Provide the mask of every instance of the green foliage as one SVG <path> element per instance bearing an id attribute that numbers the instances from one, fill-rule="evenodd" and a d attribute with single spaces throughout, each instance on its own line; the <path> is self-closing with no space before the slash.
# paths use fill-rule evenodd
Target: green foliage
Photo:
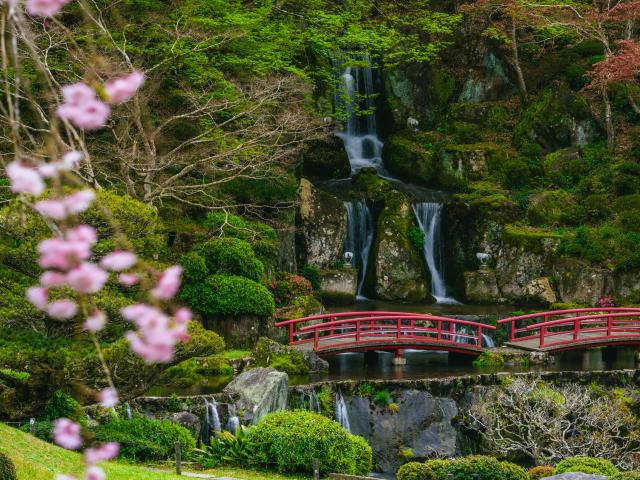
<path id="1" fill-rule="evenodd" d="M 53 421 L 49 420 L 37 420 L 35 424 L 35 429 L 34 433 L 35 437 L 47 442 L 53 443 Z M 31 428 L 30 423 L 26 423 L 21 426 L 20 430 L 26 433 L 31 433 Z"/>
<path id="2" fill-rule="evenodd" d="M 609 480 L 640 480 L 640 471 L 632 471 L 628 472 L 622 472 L 617 474 L 610 477 L 609 476 Z"/>
<path id="3" fill-rule="evenodd" d="M 371 465 L 367 460 L 371 455 L 371 447 L 360 439 L 356 439 L 334 421 L 321 415 L 302 411 L 284 411 L 267 415 L 251 432 L 249 438 L 255 453 L 255 460 L 258 465 L 269 465 L 274 463 L 279 471 L 311 473 L 314 458 L 318 458 L 322 473 L 332 472 L 363 475 L 369 473 Z"/>
<path id="4" fill-rule="evenodd" d="M 321 277 L 320 270 L 316 267 L 312 265 L 305 265 L 301 271 L 301 275 L 309 281 L 315 291 L 319 291 L 321 284 Z"/>
<path id="5" fill-rule="evenodd" d="M 419 227 L 411 226 L 408 231 L 408 235 L 409 239 L 412 244 L 419 252 L 423 251 L 425 243 L 425 236 L 423 231 Z"/>
<path id="6" fill-rule="evenodd" d="M 453 474 L 455 480 L 474 480 L 474 474 L 478 475 L 478 480 L 528 480 L 528 474 L 524 469 L 510 462 L 501 462 L 492 457 L 476 455 L 474 456 L 462 457 L 451 460 L 430 460 L 425 463 L 435 474 L 437 480 L 446 480 L 448 474 Z"/>
<path id="7" fill-rule="evenodd" d="M 247 427 L 240 425 L 235 434 L 224 431 L 211 438 L 211 442 L 210 446 L 204 445 L 203 450 L 197 451 L 196 460 L 205 468 L 211 468 L 216 467 L 222 464 L 233 465 L 251 465 L 254 452 L 249 437 L 250 430 Z"/>
<path id="8" fill-rule="evenodd" d="M 11 459 L 7 455 L 0 451 L 0 479 L 5 480 L 18 480 L 15 468 Z"/>
<path id="9" fill-rule="evenodd" d="M 302 354 L 296 351 L 292 351 L 287 354 L 279 354 L 272 357 L 270 361 L 269 366 L 277 370 L 285 372 L 291 376 L 307 375 L 309 372 L 309 367 Z"/>
<path id="10" fill-rule="evenodd" d="M 168 399 L 167 402 L 167 408 L 169 412 L 178 412 L 181 410 L 182 406 L 181 402 L 178 397 L 177 394 L 173 393 Z"/>
<path id="11" fill-rule="evenodd" d="M 573 457 L 562 460 L 555 466 L 554 474 L 556 475 L 567 472 L 580 472 L 590 474 L 596 474 L 608 476 L 610 477 L 619 473 L 619 470 L 607 459 L 587 457 Z"/>
<path id="12" fill-rule="evenodd" d="M 634 246 L 640 241 L 640 232 L 625 232 L 615 227 L 607 225 L 594 228 L 583 226 L 576 228 L 574 235 L 563 238 L 557 252 L 560 255 L 581 258 L 590 262 L 609 265 L 619 271 L 628 271 L 640 268 L 640 254 Z"/>
<path id="13" fill-rule="evenodd" d="M 278 307 L 290 305 L 295 298 L 312 295 L 313 289 L 310 281 L 304 277 L 284 272 L 278 272 L 273 280 L 269 284 L 269 288 L 274 298 L 275 302 Z"/>
<path id="14" fill-rule="evenodd" d="M 223 274 L 240 276 L 257 282 L 261 281 L 264 274 L 264 266 L 256 257 L 250 244 L 246 241 L 231 237 L 229 238 L 218 238 L 197 246 L 194 250 L 204 258 L 209 273 L 214 274 Z"/>
<path id="15" fill-rule="evenodd" d="M 271 316 L 275 308 L 275 304 L 272 296 L 266 288 L 260 284 L 243 277 L 217 274 L 206 278 L 204 282 L 195 284 L 185 284 L 181 291 L 181 298 L 196 310 L 205 315 L 246 315 Z"/>
<path id="16" fill-rule="evenodd" d="M 40 418 L 42 420 L 54 421 L 59 418 L 68 418 L 83 425 L 86 425 L 87 419 L 81 405 L 69 395 L 61 390 L 56 390 L 53 396 L 46 406 Z"/>
<path id="17" fill-rule="evenodd" d="M 396 476 L 398 480 L 436 480 L 436 476 L 432 469 L 423 463 L 414 462 L 410 462 L 401 466 L 397 471 Z"/>
<path id="18" fill-rule="evenodd" d="M 447 480 L 447 476 L 448 470 L 451 464 L 451 460 L 436 459 L 432 459 L 434 460 L 429 460 L 424 463 L 434 472 L 437 480 Z"/>
<path id="19" fill-rule="evenodd" d="M 473 366 L 477 368 L 499 367 L 504 365 L 505 361 L 504 355 L 497 352 L 489 351 L 488 350 L 482 352 L 473 362 Z"/>
<path id="20" fill-rule="evenodd" d="M 189 252 L 181 257 L 179 263 L 184 268 L 183 275 L 186 282 L 194 283 L 202 281 L 208 276 L 209 272 L 204 257 L 196 252 Z"/>
<path id="21" fill-rule="evenodd" d="M 586 172 L 586 163 L 576 148 L 565 148 L 549 154 L 544 159 L 543 163 L 546 177 L 553 183 L 561 188 L 570 188 L 576 185 Z"/>
<path id="22" fill-rule="evenodd" d="M 0 369 L 0 374 L 10 377 L 20 382 L 25 382 L 29 380 L 30 376 L 31 375 L 27 372 L 23 371 L 18 371 L 10 369 Z"/>
<path id="23" fill-rule="evenodd" d="M 187 429 L 168 420 L 161 421 L 140 417 L 129 420 L 113 419 L 105 424 L 96 426 L 93 430 L 97 440 L 103 442 L 114 441 L 120 443 L 120 457 L 128 460 L 141 461 L 166 460 L 173 457 L 175 450 L 175 442 L 180 441 L 182 446 L 183 458 L 189 459 L 195 446 L 195 441 Z"/>
<path id="24" fill-rule="evenodd" d="M 327 386 L 323 386 L 317 394 L 317 398 L 319 405 L 321 414 L 328 418 L 333 419 L 335 415 L 335 394 L 333 390 Z"/>
<path id="25" fill-rule="evenodd" d="M 392 398 L 390 392 L 387 390 L 381 390 L 376 392 L 373 396 L 373 402 L 378 405 L 384 407 L 389 406 L 392 402 Z"/>
<path id="26" fill-rule="evenodd" d="M 554 467 L 548 466 L 537 466 L 529 469 L 527 472 L 529 480 L 540 480 L 546 477 L 552 476 L 554 471 Z"/>
<path id="27" fill-rule="evenodd" d="M 361 397 L 371 397 L 375 395 L 376 391 L 375 387 L 371 384 L 366 382 L 359 384 L 356 391 L 356 394 Z"/>
<path id="28" fill-rule="evenodd" d="M 583 206 L 578 203 L 572 195 L 562 190 L 554 190 L 552 191 L 545 191 L 535 195 L 530 201 L 527 216 L 530 222 L 534 225 L 556 226 L 561 225 L 578 225 L 584 222 L 586 218 L 586 212 Z"/>

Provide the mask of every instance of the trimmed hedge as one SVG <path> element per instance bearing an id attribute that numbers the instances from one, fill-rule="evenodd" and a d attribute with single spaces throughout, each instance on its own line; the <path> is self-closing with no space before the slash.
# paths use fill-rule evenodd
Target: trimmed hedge
<path id="1" fill-rule="evenodd" d="M 283 472 L 295 472 L 312 473 L 313 458 L 319 459 L 321 473 L 369 474 L 371 467 L 372 449 L 362 438 L 351 435 L 336 422 L 318 414 L 304 411 L 284 411 L 269 414 L 255 427 L 249 432 L 249 441 L 255 454 L 255 460 L 259 466 L 271 467 Z"/>
<path id="2" fill-rule="evenodd" d="M 18 480 L 15 468 L 12 461 L 8 456 L 1 452 L 0 453 L 0 480 Z"/>
<path id="3" fill-rule="evenodd" d="M 195 442 L 189 430 L 168 420 L 156 420 L 145 418 L 135 418 L 130 420 L 115 419 L 105 424 L 96 426 L 93 430 L 98 441 L 105 442 L 115 441 L 120 443 L 120 458 L 139 461 L 158 460 L 166 460 L 172 458 L 175 453 L 175 442 L 180 440 L 184 458 L 188 458 L 195 447 Z"/>
<path id="4" fill-rule="evenodd" d="M 272 315 L 275 309 L 275 305 L 272 295 L 263 285 L 243 277 L 218 274 L 208 277 L 202 282 L 185 284 L 181 291 L 181 298 L 193 308 L 204 314 L 213 315 L 247 315 L 268 316 Z"/>
<path id="5" fill-rule="evenodd" d="M 537 466 L 528 470 L 528 474 L 529 480 L 539 480 L 546 477 L 553 476 L 554 468 L 550 466 Z"/>
<path id="6" fill-rule="evenodd" d="M 632 471 L 630 472 L 625 472 L 619 473 L 609 478 L 609 480 L 640 480 L 640 471 Z"/>
<path id="7" fill-rule="evenodd" d="M 580 472 L 590 474 L 598 474 L 611 477 L 619 473 L 619 470 L 615 467 L 611 461 L 602 458 L 582 457 L 571 457 L 563 460 L 556 465 L 554 472 L 555 475 L 570 472 Z"/>
<path id="8" fill-rule="evenodd" d="M 396 476 L 398 480 L 436 480 L 435 474 L 432 469 L 427 466 L 426 464 L 417 462 L 411 462 L 401 466 L 396 472 Z"/>
<path id="9" fill-rule="evenodd" d="M 510 462 L 501 462 L 492 457 L 476 455 L 449 460 L 431 460 L 426 462 L 426 465 L 433 470 L 436 475 L 436 480 L 447 480 L 447 474 L 453 474 L 455 480 L 474 480 L 473 474 L 479 474 L 478 480 L 528 480 L 528 474 L 524 469 Z"/>
<path id="10" fill-rule="evenodd" d="M 209 273 L 214 274 L 222 273 L 244 277 L 257 282 L 261 281 L 264 274 L 264 266 L 256 256 L 250 244 L 246 241 L 235 238 L 218 238 L 197 246 L 194 250 L 204 258 Z"/>

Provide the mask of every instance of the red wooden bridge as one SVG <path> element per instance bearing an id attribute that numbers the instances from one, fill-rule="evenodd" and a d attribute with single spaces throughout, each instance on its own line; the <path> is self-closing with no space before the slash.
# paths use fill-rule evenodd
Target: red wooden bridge
<path id="1" fill-rule="evenodd" d="M 397 357 L 402 355 L 404 349 L 439 350 L 478 356 L 483 350 L 483 331 L 493 330 L 497 327 L 481 323 L 425 314 L 372 311 L 359 312 L 334 313 L 308 317 L 276 323 L 277 327 L 288 328 L 290 345 L 314 351 L 321 355 L 329 355 L 347 352 L 373 350 L 394 350 Z"/>
<path id="2" fill-rule="evenodd" d="M 509 326 L 509 346 L 532 351 L 558 352 L 568 350 L 585 349 L 600 346 L 640 345 L 640 308 L 610 307 L 612 308 L 588 308 L 550 311 L 507 318 L 500 320 L 498 324 L 505 324 Z"/>

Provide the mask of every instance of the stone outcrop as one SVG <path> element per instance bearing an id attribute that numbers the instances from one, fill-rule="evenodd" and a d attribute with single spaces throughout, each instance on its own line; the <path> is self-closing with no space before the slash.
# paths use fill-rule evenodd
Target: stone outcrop
<path id="1" fill-rule="evenodd" d="M 313 178 L 344 178 L 348 177 L 351 171 L 349 160 L 342 141 L 336 136 L 331 136 L 310 143 L 302 155 L 304 175 Z"/>
<path id="2" fill-rule="evenodd" d="M 344 241 L 346 235 L 347 219 L 346 210 L 342 202 L 331 195 L 316 188 L 307 179 L 302 179 L 298 191 L 299 210 L 298 221 L 299 233 L 297 237 L 300 265 L 308 264 L 323 268 L 331 268 L 341 259 Z"/>
<path id="3" fill-rule="evenodd" d="M 320 291 L 323 303 L 330 305 L 342 305 L 355 303 L 358 284 L 358 272 L 354 269 L 343 269 L 339 270 L 325 270 L 321 271 L 321 282 Z"/>
<path id="4" fill-rule="evenodd" d="M 614 284 L 613 273 L 607 269 L 595 267 L 581 260 L 568 258 L 566 259 L 559 259 L 553 264 L 552 271 L 556 282 L 559 295 L 564 301 L 568 301 L 591 305 L 595 305 L 600 297 L 613 293 L 614 289 Z"/>
<path id="5" fill-rule="evenodd" d="M 502 296 L 497 284 L 496 274 L 494 270 L 487 269 L 475 271 L 464 272 L 465 288 L 465 297 L 467 302 L 482 304 L 504 303 L 507 301 Z"/>
<path id="6" fill-rule="evenodd" d="M 407 232 L 414 221 L 414 216 L 409 199 L 400 192 L 394 191 L 386 195 L 384 209 L 380 215 L 377 226 L 377 237 L 374 247 L 373 257 L 375 262 L 375 292 L 377 297 L 384 300 L 403 300 L 418 301 L 430 298 L 424 262 L 421 255 L 409 240 Z"/>
<path id="7" fill-rule="evenodd" d="M 272 368 L 255 368 L 241 374 L 225 387 L 224 393 L 232 399 L 237 409 L 244 412 L 244 421 L 255 424 L 269 413 L 286 409 L 288 396 L 288 377 L 286 373 L 280 372 Z"/>
<path id="8" fill-rule="evenodd" d="M 543 277 L 532 280 L 524 288 L 524 292 L 525 298 L 529 300 L 532 303 L 544 305 L 548 306 L 556 302 L 557 298 L 549 278 L 547 277 Z"/>

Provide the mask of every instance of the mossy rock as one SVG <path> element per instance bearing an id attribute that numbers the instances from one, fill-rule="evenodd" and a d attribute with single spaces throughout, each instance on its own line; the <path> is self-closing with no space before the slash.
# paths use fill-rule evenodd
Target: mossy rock
<path id="1" fill-rule="evenodd" d="M 527 252 L 543 254 L 548 250 L 549 246 L 556 246 L 562 240 L 563 236 L 547 230 L 526 226 L 507 224 L 503 231 L 503 235 L 505 243 Z"/>
<path id="2" fill-rule="evenodd" d="M 387 195 L 392 193 L 394 189 L 390 182 L 380 177 L 374 168 L 363 168 L 352 179 L 355 190 L 368 199 L 375 202 L 384 202 Z"/>
<path id="3" fill-rule="evenodd" d="M 574 196 L 563 190 L 555 190 L 551 191 L 543 191 L 531 197 L 527 212 L 527 217 L 533 225 L 545 225 L 549 226 L 572 225 L 577 225 L 585 222 L 587 214 L 585 207 L 579 204 Z"/>
<path id="4" fill-rule="evenodd" d="M 410 132 L 402 132 L 390 136 L 385 142 L 383 150 L 383 155 L 385 167 L 394 174 L 400 177 L 416 183 L 431 184 L 437 176 L 437 163 L 438 159 L 434 153 L 433 145 L 423 139 L 420 141 L 419 137 Z"/>
<path id="5" fill-rule="evenodd" d="M 303 174 L 311 178 L 328 178 L 335 179 L 348 177 L 351 171 L 349 160 L 342 141 L 336 135 L 329 138 L 311 142 L 302 154 L 302 166 Z"/>
<path id="6" fill-rule="evenodd" d="M 586 172 L 586 165 L 579 150 L 573 146 L 568 148 L 561 149 L 545 156 L 543 164 L 545 175 L 548 179 L 556 185 L 562 188 L 569 188 L 577 184 Z"/>
<path id="7" fill-rule="evenodd" d="M 466 193 L 458 193 L 454 195 L 454 199 L 468 204 L 475 209 L 477 209 L 484 220 L 490 220 L 502 223 L 506 223 L 515 221 L 518 215 L 517 206 L 507 195 L 507 191 L 498 185 L 485 181 L 480 181 L 470 183 L 470 192 Z"/>
<path id="8" fill-rule="evenodd" d="M 256 344 L 253 353 L 254 362 L 251 366 L 262 367 L 271 367 L 284 372 L 290 375 L 299 376 L 309 374 L 310 369 L 309 365 L 301 353 L 270 339 L 265 337 L 261 337 Z"/>
<path id="9" fill-rule="evenodd" d="M 440 152 L 440 156 L 442 165 L 442 172 L 440 182 L 444 184 L 455 179 L 458 184 L 461 182 L 485 179 L 490 176 L 497 176 L 501 171 L 501 166 L 513 155 L 503 146 L 495 143 L 487 142 L 479 142 L 481 143 L 461 144 L 450 144 L 443 146 Z"/>

